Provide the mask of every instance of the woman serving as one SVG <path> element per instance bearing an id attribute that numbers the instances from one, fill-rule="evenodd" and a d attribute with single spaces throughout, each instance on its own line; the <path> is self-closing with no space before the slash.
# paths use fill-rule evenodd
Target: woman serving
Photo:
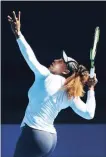
<path id="1" fill-rule="evenodd" d="M 25 113 L 24 117 L 21 124 L 22 131 L 17 143 L 15 152 L 13 157 L 48 157 L 52 153 L 55 148 L 57 140 L 57 135 L 56 130 L 54 126 L 54 121 L 60 111 L 68 107 L 71 107 L 73 111 L 82 117 L 89 120 L 93 118 L 95 114 L 95 110 L 96 106 L 95 97 L 94 87 L 97 82 L 96 75 L 92 80 L 89 76 L 89 72 L 83 65 L 79 65 L 76 60 L 72 58 L 67 56 L 65 52 L 63 51 L 61 58 L 53 61 L 49 68 L 47 68 L 39 63 L 32 49 L 25 39 L 21 32 L 20 25 L 20 11 L 17 18 L 13 10 L 13 18 L 8 15 L 8 20 L 11 26 L 11 28 L 16 38 L 17 43 L 22 54 L 28 65 L 33 72 L 35 76 L 35 80 L 28 92 L 28 96 L 29 100 Z M 80 97 L 84 96 L 84 85 L 86 84 L 88 85 L 87 100 L 85 104 Z"/>

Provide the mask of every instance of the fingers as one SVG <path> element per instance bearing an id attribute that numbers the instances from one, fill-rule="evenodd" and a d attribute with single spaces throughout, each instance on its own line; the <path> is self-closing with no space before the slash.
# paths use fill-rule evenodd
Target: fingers
<path id="1" fill-rule="evenodd" d="M 8 21 L 11 22 L 12 22 L 12 20 L 8 18 Z"/>
<path id="2" fill-rule="evenodd" d="M 20 21 L 21 12 L 19 10 L 18 15 L 18 20 Z"/>
<path id="3" fill-rule="evenodd" d="M 13 21 L 12 19 L 8 14 L 7 18 L 8 16 L 8 20 L 11 24 Z"/>
<path id="4" fill-rule="evenodd" d="M 8 19 L 12 20 L 12 19 L 8 14 L 8 17 L 7 15 Z"/>
<path id="5" fill-rule="evenodd" d="M 97 78 L 89 78 L 88 83 L 87 81 L 87 85 L 90 86 L 88 87 L 95 86 L 98 82 Z"/>
<path id="6" fill-rule="evenodd" d="M 95 82 L 96 85 L 98 83 L 98 79 L 96 79 Z"/>
<path id="7" fill-rule="evenodd" d="M 12 17 L 11 18 L 8 14 L 7 18 L 8 16 L 8 21 L 11 22 L 19 20 L 20 21 L 21 12 L 19 10 L 18 15 L 18 19 L 16 16 L 15 11 L 11 12 L 13 13 L 13 20 Z"/>
<path id="8" fill-rule="evenodd" d="M 14 10 L 13 13 L 13 17 L 16 22 L 17 18 Z"/>

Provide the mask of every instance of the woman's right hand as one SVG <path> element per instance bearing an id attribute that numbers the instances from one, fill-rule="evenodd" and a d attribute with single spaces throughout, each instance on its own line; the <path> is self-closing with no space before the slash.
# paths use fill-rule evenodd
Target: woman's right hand
<path id="1" fill-rule="evenodd" d="M 8 20 L 11 26 L 11 28 L 13 32 L 17 38 L 19 37 L 18 33 L 20 32 L 20 26 L 21 28 L 20 19 L 21 12 L 19 10 L 18 15 L 18 16 L 17 18 L 14 10 L 13 12 L 13 18 L 8 15 L 7 18 L 8 16 Z"/>
<path id="2" fill-rule="evenodd" d="M 96 77 L 96 73 L 95 76 L 92 78 L 89 77 L 88 82 L 87 80 L 87 84 L 89 88 L 89 89 L 93 89 L 98 82 L 97 78 Z"/>

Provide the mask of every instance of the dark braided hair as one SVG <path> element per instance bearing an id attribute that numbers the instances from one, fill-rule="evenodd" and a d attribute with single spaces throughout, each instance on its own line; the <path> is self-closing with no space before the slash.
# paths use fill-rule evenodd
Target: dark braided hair
<path id="1" fill-rule="evenodd" d="M 80 75 L 78 76 L 84 76 L 86 72 L 87 74 L 88 71 L 85 66 L 81 65 L 78 65 L 78 68 L 74 71 L 76 74 L 76 76 Z"/>
<path id="2" fill-rule="evenodd" d="M 77 69 L 75 65 L 75 70 L 74 68 L 72 69 L 73 73 L 72 74 L 70 73 L 71 75 L 66 78 L 66 81 L 63 87 L 61 88 L 64 89 L 65 89 L 67 93 L 69 99 L 73 96 L 80 96 L 80 97 L 84 96 L 84 87 L 86 83 L 87 78 L 88 80 L 89 74 L 89 73 L 85 66 L 81 65 L 78 65 Z"/>

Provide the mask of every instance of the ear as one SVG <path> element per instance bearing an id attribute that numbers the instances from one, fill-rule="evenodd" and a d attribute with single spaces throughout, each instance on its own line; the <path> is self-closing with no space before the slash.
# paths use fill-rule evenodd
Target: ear
<path id="1" fill-rule="evenodd" d="M 67 69 L 63 72 L 61 73 L 64 74 L 65 74 L 65 75 L 70 73 L 71 72 Z"/>

